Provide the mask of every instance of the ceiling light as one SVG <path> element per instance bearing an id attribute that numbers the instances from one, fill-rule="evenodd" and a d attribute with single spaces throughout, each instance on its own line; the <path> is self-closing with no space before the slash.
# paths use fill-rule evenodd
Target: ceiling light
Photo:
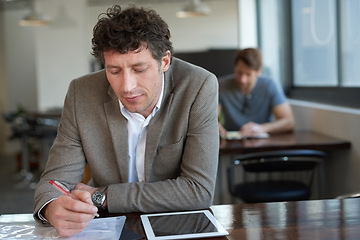
<path id="1" fill-rule="evenodd" d="M 180 18 L 195 17 L 209 15 L 211 11 L 209 7 L 205 4 L 200 1 L 202 0 L 187 0 L 185 4 L 181 10 L 177 12 L 176 16 Z"/>
<path id="2" fill-rule="evenodd" d="M 24 27 L 27 26 L 39 26 L 48 25 L 50 22 L 48 17 L 41 13 L 40 12 L 37 5 L 35 0 L 31 0 L 30 3 L 30 13 L 27 15 L 21 20 L 20 19 L 19 25 Z"/>

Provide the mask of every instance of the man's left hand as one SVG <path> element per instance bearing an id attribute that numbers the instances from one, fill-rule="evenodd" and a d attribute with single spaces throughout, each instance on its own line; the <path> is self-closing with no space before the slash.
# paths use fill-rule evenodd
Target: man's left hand
<path id="1" fill-rule="evenodd" d="M 98 189 L 82 183 L 78 183 L 73 190 L 77 190 L 86 191 L 90 193 L 91 195 L 92 196 Z"/>

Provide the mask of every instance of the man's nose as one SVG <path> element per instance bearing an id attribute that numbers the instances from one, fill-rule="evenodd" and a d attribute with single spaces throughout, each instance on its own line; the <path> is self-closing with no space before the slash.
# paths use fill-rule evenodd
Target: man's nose
<path id="1" fill-rule="evenodd" d="M 123 92 L 130 92 L 134 89 L 136 88 L 136 80 L 134 76 L 129 72 L 124 72 L 123 74 L 122 87 Z"/>
<path id="2" fill-rule="evenodd" d="M 246 84 L 247 80 L 247 79 L 246 75 L 240 75 L 239 78 L 241 84 Z"/>

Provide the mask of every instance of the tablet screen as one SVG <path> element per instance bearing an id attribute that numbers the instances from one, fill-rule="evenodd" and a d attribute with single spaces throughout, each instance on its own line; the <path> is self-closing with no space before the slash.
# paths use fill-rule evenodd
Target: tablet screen
<path id="1" fill-rule="evenodd" d="M 199 211 L 168 213 L 153 214 L 143 215 L 141 217 L 147 237 L 154 240 L 161 239 L 175 239 L 196 238 L 205 237 L 220 236 L 224 236 L 228 234 L 225 229 L 221 226 L 212 214 L 207 210 L 203 210 Z"/>

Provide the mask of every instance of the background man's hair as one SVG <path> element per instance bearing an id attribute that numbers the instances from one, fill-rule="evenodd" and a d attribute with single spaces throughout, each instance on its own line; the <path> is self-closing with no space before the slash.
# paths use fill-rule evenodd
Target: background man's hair
<path id="1" fill-rule="evenodd" d="M 256 71 L 261 70 L 262 66 L 262 55 L 259 49 L 255 48 L 244 48 L 246 49 L 239 50 L 236 56 L 235 61 L 235 66 L 237 65 L 239 61 L 243 61 L 247 66 Z"/>

